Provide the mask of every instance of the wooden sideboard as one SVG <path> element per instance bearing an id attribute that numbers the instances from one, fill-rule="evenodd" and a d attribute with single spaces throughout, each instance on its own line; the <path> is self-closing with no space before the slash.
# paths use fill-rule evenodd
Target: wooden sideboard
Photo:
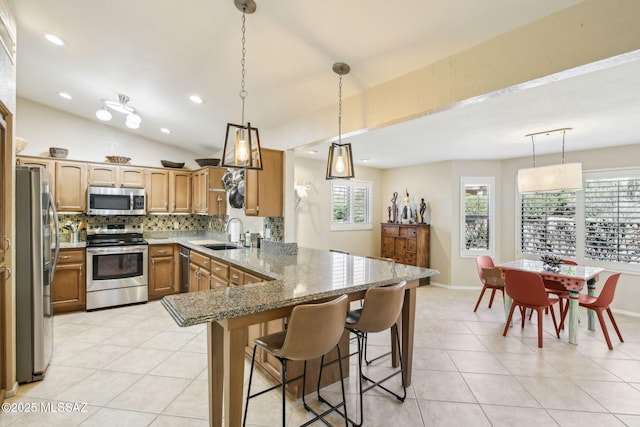
<path id="1" fill-rule="evenodd" d="M 393 259 L 399 263 L 421 267 L 430 267 L 430 224 L 407 224 L 381 223 L 381 256 Z M 420 285 L 429 284 L 429 278 L 425 278 L 420 281 Z"/>

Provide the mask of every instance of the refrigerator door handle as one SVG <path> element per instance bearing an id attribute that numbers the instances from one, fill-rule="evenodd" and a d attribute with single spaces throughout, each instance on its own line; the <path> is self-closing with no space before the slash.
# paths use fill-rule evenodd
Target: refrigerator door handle
<path id="1" fill-rule="evenodd" d="M 55 273 L 56 267 L 58 262 L 60 246 L 60 241 L 59 222 L 56 209 L 51 193 L 49 193 L 48 196 L 49 209 L 52 211 L 53 215 L 55 230 L 55 250 L 54 257 L 51 270 L 51 277 L 50 282 L 52 284 Z"/>

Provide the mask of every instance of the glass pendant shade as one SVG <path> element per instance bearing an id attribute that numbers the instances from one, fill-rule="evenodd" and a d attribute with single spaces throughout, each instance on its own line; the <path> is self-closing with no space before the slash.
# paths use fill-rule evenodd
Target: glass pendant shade
<path id="1" fill-rule="evenodd" d="M 348 179 L 354 177 L 354 172 L 352 151 L 350 143 L 342 144 L 336 143 L 332 143 L 329 150 L 329 155 L 327 165 L 326 179 Z"/>
<path id="2" fill-rule="evenodd" d="M 520 193 L 539 192 L 570 191 L 581 190 L 583 186 L 582 179 L 582 163 L 568 163 L 562 164 L 524 169 L 518 170 L 518 188 Z"/>
<path id="3" fill-rule="evenodd" d="M 245 126 L 228 123 L 223 151 L 221 167 L 252 169 L 263 170 L 258 129 L 250 126 L 250 122 Z"/>

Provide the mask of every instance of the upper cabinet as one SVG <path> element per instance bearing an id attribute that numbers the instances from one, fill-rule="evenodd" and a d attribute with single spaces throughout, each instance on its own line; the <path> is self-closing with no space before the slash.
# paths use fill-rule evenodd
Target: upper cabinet
<path id="1" fill-rule="evenodd" d="M 43 158 L 35 157 L 30 157 L 16 156 L 16 164 L 22 166 L 40 167 L 44 169 L 49 173 L 50 185 L 50 190 L 55 194 L 55 160 Z"/>
<path id="2" fill-rule="evenodd" d="M 146 172 L 147 208 L 147 212 L 151 213 L 156 212 L 169 212 L 169 171 L 164 169 L 147 169 Z"/>
<path id="3" fill-rule="evenodd" d="M 193 173 L 193 212 L 198 214 L 211 215 L 226 215 L 227 202 L 226 199 L 226 192 L 222 183 L 222 178 L 227 169 L 216 167 L 207 167 L 198 170 Z"/>
<path id="4" fill-rule="evenodd" d="M 263 148 L 261 149 L 263 170 L 253 170 L 249 169 L 245 171 L 245 206 L 244 204 L 245 215 L 250 216 L 276 217 L 283 216 L 283 170 L 284 164 L 282 151 Z"/>
<path id="5" fill-rule="evenodd" d="M 174 213 L 191 213 L 192 209 L 192 174 L 190 171 L 174 170 L 169 171 L 169 203 L 170 211 Z"/>
<path id="6" fill-rule="evenodd" d="M 145 188 L 145 176 L 143 168 L 128 166 L 124 166 L 112 164 L 89 164 L 88 184 L 93 186 L 116 187 Z"/>
<path id="7" fill-rule="evenodd" d="M 55 201 L 57 212 L 85 212 L 86 208 L 87 168 L 87 164 L 82 162 L 64 161 L 55 161 Z"/>

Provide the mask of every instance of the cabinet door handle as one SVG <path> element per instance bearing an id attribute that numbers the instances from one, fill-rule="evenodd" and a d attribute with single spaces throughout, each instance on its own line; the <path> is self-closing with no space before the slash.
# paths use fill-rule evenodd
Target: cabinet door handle
<path id="1" fill-rule="evenodd" d="M 233 279 L 238 279 L 239 277 L 239 275 L 235 274 L 233 275 L 232 276 Z"/>
<path id="2" fill-rule="evenodd" d="M 6 274 L 8 271 L 8 276 L 5 277 L 5 280 L 9 280 L 11 278 L 12 274 L 12 272 L 10 268 L 9 267 L 5 267 L 5 272 Z"/>
<path id="3" fill-rule="evenodd" d="M 6 236 L 4 236 L 4 237 L 6 244 L 5 250 L 8 251 L 11 247 L 11 240 Z"/>
<path id="4" fill-rule="evenodd" d="M 152 261 L 152 268 L 155 268 L 155 259 L 150 260 Z"/>
<path id="5" fill-rule="evenodd" d="M 157 253 L 162 254 L 167 253 L 167 250 L 158 250 Z"/>
<path id="6" fill-rule="evenodd" d="M 69 259 L 72 257 L 68 255 L 62 255 L 58 257 L 60 258 L 58 259 Z"/>

